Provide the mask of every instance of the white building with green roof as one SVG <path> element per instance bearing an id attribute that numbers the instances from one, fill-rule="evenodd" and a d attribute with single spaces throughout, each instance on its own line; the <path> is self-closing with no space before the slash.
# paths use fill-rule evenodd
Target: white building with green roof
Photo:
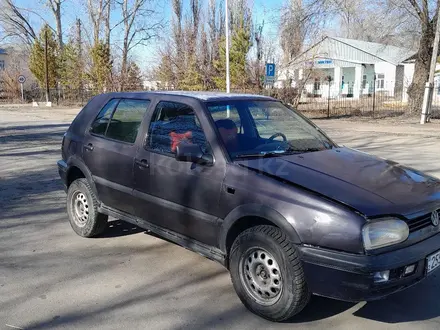
<path id="1" fill-rule="evenodd" d="M 303 87 L 303 93 L 311 97 L 334 98 L 350 97 L 355 99 L 374 93 L 383 93 L 391 97 L 406 99 L 406 90 L 411 82 L 414 71 L 414 63 L 411 59 L 416 53 L 415 51 L 394 46 L 350 39 L 331 37 L 326 37 L 314 45 L 294 59 L 286 66 L 280 69 L 277 78 L 276 87 L 285 86 L 290 84 L 295 87 Z M 328 82 L 330 78 L 330 87 Z"/>

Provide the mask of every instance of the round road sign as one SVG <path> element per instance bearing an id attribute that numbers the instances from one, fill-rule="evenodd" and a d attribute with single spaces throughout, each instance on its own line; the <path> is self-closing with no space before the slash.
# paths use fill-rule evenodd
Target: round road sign
<path id="1" fill-rule="evenodd" d="M 20 75 L 18 78 L 18 82 L 21 84 L 23 84 L 26 80 L 25 76 L 24 75 Z"/>

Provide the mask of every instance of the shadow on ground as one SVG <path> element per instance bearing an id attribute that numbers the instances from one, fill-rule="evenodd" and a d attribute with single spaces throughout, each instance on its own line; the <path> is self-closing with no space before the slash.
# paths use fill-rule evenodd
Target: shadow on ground
<path id="1" fill-rule="evenodd" d="M 145 232 L 145 230 L 141 228 L 127 222 L 120 220 L 113 220 L 115 221 L 110 221 L 108 227 L 105 232 L 98 236 L 97 238 L 109 238 L 118 237 L 136 234 L 138 233 Z"/>

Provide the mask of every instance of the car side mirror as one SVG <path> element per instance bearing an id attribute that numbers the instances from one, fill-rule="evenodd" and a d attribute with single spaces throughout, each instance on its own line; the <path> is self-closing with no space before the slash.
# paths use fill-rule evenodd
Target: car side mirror
<path id="1" fill-rule="evenodd" d="M 185 162 L 190 162 L 202 165 L 212 166 L 214 162 L 212 155 L 203 153 L 202 149 L 199 145 L 182 142 L 176 148 L 175 160 Z"/>

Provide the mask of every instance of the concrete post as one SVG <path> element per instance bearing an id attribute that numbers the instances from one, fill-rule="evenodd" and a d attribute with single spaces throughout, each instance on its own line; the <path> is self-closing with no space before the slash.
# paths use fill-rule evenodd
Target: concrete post
<path id="1" fill-rule="evenodd" d="M 361 65 L 355 67 L 355 79 L 353 89 L 353 98 L 355 99 L 359 99 L 361 94 L 362 81 L 363 71 L 363 66 Z"/>
<path id="2" fill-rule="evenodd" d="M 334 80 L 332 84 L 333 88 L 333 95 L 335 98 L 339 98 L 341 91 L 341 84 L 342 72 L 341 67 L 335 67 L 334 70 Z"/>

